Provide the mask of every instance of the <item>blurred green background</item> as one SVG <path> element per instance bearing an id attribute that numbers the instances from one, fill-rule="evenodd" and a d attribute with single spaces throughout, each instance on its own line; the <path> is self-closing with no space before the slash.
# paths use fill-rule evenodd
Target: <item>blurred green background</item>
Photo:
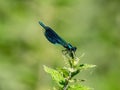
<path id="1" fill-rule="evenodd" d="M 0 0 L 0 90 L 49 90 L 54 84 L 49 75 L 46 74 L 43 69 L 43 64 L 53 68 L 60 67 L 64 66 L 64 62 L 61 51 L 63 48 L 59 46 L 55 46 L 48 42 L 44 36 L 41 26 L 38 23 L 39 20 L 43 21 L 47 25 L 51 26 L 55 31 L 67 41 L 71 43 L 78 48 L 76 53 L 79 58 L 83 52 L 86 55 L 82 58 L 81 63 L 95 64 L 98 67 L 93 70 L 89 70 L 82 73 L 77 76 L 82 79 L 86 79 L 86 81 L 81 84 L 94 88 L 96 90 L 120 90 L 120 77 L 119 79 L 120 73 L 120 15 L 120 0 Z"/>

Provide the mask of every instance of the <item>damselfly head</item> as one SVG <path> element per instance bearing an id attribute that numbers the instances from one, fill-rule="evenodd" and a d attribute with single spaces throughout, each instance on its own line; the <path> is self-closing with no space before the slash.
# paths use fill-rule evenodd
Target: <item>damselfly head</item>
<path id="1" fill-rule="evenodd" d="M 68 50 L 73 51 L 75 52 L 77 48 L 72 46 L 70 43 L 68 43 L 67 48 Z"/>
<path id="2" fill-rule="evenodd" d="M 75 52 L 77 49 L 77 47 L 72 47 L 72 49 L 71 50 Z"/>

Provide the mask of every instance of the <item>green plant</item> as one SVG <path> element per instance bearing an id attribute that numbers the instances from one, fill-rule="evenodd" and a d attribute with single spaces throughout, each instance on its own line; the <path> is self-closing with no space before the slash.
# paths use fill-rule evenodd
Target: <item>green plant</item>
<path id="1" fill-rule="evenodd" d="M 90 68 L 96 67 L 95 66 L 97 65 L 82 64 L 80 64 L 80 58 L 77 58 L 75 55 L 74 58 L 72 58 L 66 55 L 64 55 L 66 60 L 64 61 L 68 61 L 69 65 L 63 67 L 58 69 L 53 69 L 48 67 L 44 65 L 44 68 L 45 72 L 49 73 L 54 81 L 57 83 L 57 87 L 54 87 L 53 90 L 92 90 L 91 88 L 84 86 L 79 83 L 79 84 L 76 82 L 85 81 L 83 80 L 77 79 L 74 77 L 82 71 Z"/>

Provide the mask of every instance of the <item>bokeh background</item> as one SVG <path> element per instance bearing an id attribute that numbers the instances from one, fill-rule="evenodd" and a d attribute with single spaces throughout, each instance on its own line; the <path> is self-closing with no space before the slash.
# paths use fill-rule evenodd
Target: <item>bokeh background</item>
<path id="1" fill-rule="evenodd" d="M 54 45 L 48 42 L 44 36 L 42 27 L 38 23 L 39 20 L 43 21 L 47 25 L 51 26 L 55 31 L 67 41 L 71 43 L 78 48 L 76 53 L 79 58 L 84 52 L 85 56 L 81 59 L 81 63 L 94 64 L 98 66 L 94 69 L 86 71 L 77 76 L 79 78 L 87 80 L 81 84 L 94 88 L 96 90 L 120 90 L 120 31 L 120 0 L 0 0 L 0 90 L 47 90 L 51 89 L 54 84 L 49 75 L 45 73 L 43 69 L 43 64 L 53 68 L 60 67 L 64 66 L 64 62 L 61 51 L 63 48 L 58 45 Z"/>

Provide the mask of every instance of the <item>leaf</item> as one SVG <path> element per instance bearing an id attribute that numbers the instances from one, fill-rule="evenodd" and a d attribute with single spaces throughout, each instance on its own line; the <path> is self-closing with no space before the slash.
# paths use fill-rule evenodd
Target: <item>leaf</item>
<path id="1" fill-rule="evenodd" d="M 72 85 L 67 89 L 70 90 L 94 90 L 88 87 L 77 84 L 76 85 Z"/>
<path id="2" fill-rule="evenodd" d="M 64 80 L 63 74 L 62 74 L 56 70 L 48 67 L 44 65 L 44 68 L 45 72 L 49 73 L 54 81 L 61 87 L 63 87 L 63 86 L 65 82 L 65 78 Z"/>
<path id="3" fill-rule="evenodd" d="M 61 73 L 62 73 L 64 78 L 67 78 L 65 77 L 69 76 L 69 70 L 66 69 L 68 68 L 63 67 L 65 68 L 58 68 L 57 70 Z"/>
<path id="4" fill-rule="evenodd" d="M 84 64 L 80 64 L 79 68 L 80 70 L 84 70 L 96 67 L 96 65 Z"/>

